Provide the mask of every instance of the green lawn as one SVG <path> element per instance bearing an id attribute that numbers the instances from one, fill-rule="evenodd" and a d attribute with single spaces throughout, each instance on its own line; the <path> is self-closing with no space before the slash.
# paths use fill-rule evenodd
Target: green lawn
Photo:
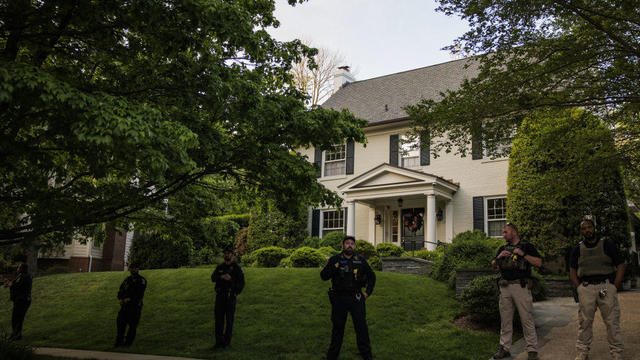
<path id="1" fill-rule="evenodd" d="M 324 355 L 330 339 L 330 307 L 326 293 L 329 283 L 320 281 L 319 269 L 245 268 L 247 286 L 238 300 L 232 350 L 213 353 L 213 285 L 210 281 L 211 268 L 175 269 L 141 271 L 148 281 L 141 322 L 136 339 L 129 352 L 204 358 L 250 359 L 319 359 Z M 488 359 L 498 344 L 498 335 L 461 329 L 450 323 L 460 307 L 444 284 L 425 277 L 377 272 L 378 279 L 374 294 L 367 301 L 367 314 L 374 355 L 377 359 Z M 25 320 L 24 340 L 35 346 L 65 347 L 82 349 L 109 350 L 114 341 L 116 329 L 115 320 L 119 306 L 115 298 L 119 285 L 127 274 L 122 272 L 51 275 L 34 279 L 33 302 Z M 341 359 L 358 359 L 353 328 L 349 321 L 341 354 Z M 7 288 L 0 291 L 0 329 L 10 330 L 10 307 Z"/>

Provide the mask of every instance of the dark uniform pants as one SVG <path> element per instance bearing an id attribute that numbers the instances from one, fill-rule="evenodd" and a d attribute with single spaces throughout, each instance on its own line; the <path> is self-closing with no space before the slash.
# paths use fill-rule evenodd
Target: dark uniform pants
<path id="1" fill-rule="evenodd" d="M 234 318 L 236 303 L 236 296 L 227 291 L 222 290 L 216 294 L 215 311 L 215 332 L 216 346 L 220 347 L 230 345 L 232 335 Z M 224 328 L 226 323 L 226 329 Z"/>
<path id="2" fill-rule="evenodd" d="M 332 301 L 332 320 L 333 326 L 332 330 L 331 343 L 327 355 L 327 360 L 333 360 L 337 359 L 342 345 L 347 315 L 350 312 L 356 334 L 357 345 L 361 356 L 365 359 L 372 359 L 372 355 L 366 319 L 366 315 L 365 300 L 363 295 L 359 294 L 359 296 L 353 295 L 336 295 Z"/>
<path id="3" fill-rule="evenodd" d="M 12 316 L 12 337 L 19 337 L 21 336 L 24 319 L 31 302 L 27 300 L 15 300 L 14 302 Z"/>
<path id="4" fill-rule="evenodd" d="M 118 314 L 117 321 L 117 333 L 116 344 L 117 346 L 124 345 L 131 346 L 136 335 L 136 331 L 141 315 L 142 306 L 139 306 L 135 304 L 123 304 Z M 126 343 L 124 340 L 125 331 L 128 324 L 129 328 L 126 337 Z"/>

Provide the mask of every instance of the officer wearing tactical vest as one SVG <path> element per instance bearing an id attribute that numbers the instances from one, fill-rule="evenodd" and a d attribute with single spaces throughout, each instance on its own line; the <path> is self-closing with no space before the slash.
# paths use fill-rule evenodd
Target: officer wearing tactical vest
<path id="1" fill-rule="evenodd" d="M 493 359 L 503 359 L 511 356 L 509 351 L 512 343 L 514 307 L 517 308 L 521 321 L 525 340 L 527 344 L 528 359 L 538 359 L 537 348 L 537 336 L 532 315 L 531 274 L 531 266 L 541 267 L 542 259 L 536 248 L 532 244 L 520 240 L 517 229 L 514 224 L 508 223 L 503 227 L 503 237 L 507 243 L 500 247 L 491 265 L 500 269 L 501 276 L 498 281 L 500 293 L 499 304 L 501 319 L 500 348 L 494 355 Z"/>
<path id="2" fill-rule="evenodd" d="M 331 279 L 332 286 L 329 290 L 329 296 L 332 307 L 331 319 L 333 324 L 330 347 L 327 353 L 327 360 L 333 360 L 337 359 L 341 348 L 347 316 L 350 312 L 356 333 L 357 346 L 362 357 L 366 360 L 372 359 L 372 355 L 366 319 L 365 301 L 371 294 L 375 285 L 375 274 L 365 259 L 355 252 L 355 238 L 347 235 L 343 240 L 342 246 L 343 250 L 340 254 L 331 257 L 321 272 L 321 277 L 324 281 Z M 365 292 L 360 291 L 365 286 Z"/>
<path id="3" fill-rule="evenodd" d="M 604 322 L 607 328 L 609 348 L 612 359 L 623 359 L 623 343 L 620 322 L 620 309 L 617 297 L 617 291 L 620 287 L 624 276 L 625 268 L 624 261 L 616 246 L 610 241 L 603 239 L 598 239 L 595 232 L 595 224 L 591 219 L 581 221 L 580 228 L 584 240 L 574 247 L 571 255 L 570 266 L 570 277 L 578 292 L 579 310 L 578 337 L 576 346 L 578 354 L 575 360 L 584 360 L 588 358 L 593 333 L 592 326 L 596 309 L 599 308 Z"/>

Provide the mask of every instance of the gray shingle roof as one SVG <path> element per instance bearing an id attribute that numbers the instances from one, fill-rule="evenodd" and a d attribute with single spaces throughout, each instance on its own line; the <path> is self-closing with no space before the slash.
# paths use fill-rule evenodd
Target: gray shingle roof
<path id="1" fill-rule="evenodd" d="M 402 108 L 408 105 L 416 104 L 422 99 L 441 99 L 440 92 L 457 89 L 464 79 L 470 79 L 478 74 L 477 63 L 470 58 L 452 61 L 416 69 L 351 83 L 340 89 L 321 105 L 322 107 L 338 110 L 345 108 L 349 109 L 355 116 L 368 120 L 370 125 L 401 120 L 408 116 Z M 465 64 L 472 64 L 466 69 Z"/>

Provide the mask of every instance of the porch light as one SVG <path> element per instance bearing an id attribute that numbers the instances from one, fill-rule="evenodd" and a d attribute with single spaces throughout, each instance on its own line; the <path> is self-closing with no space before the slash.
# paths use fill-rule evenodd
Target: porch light
<path id="1" fill-rule="evenodd" d="M 398 198 L 397 203 L 399 208 L 402 208 L 403 203 L 403 199 L 402 198 Z"/>
<path id="2" fill-rule="evenodd" d="M 436 213 L 436 217 L 438 221 L 442 221 L 443 219 L 443 211 L 441 207 Z"/>

